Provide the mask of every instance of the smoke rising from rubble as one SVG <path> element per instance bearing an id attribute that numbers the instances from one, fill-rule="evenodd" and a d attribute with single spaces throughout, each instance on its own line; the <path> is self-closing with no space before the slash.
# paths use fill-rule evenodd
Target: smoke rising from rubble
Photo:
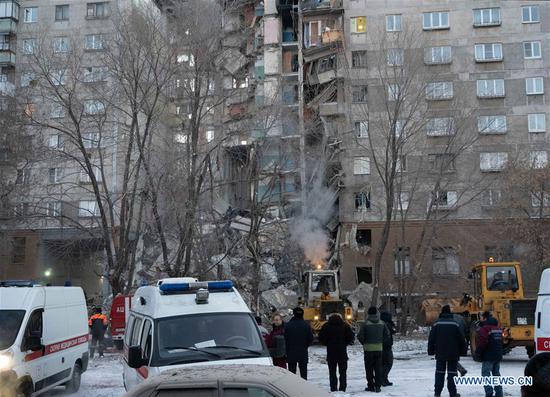
<path id="1" fill-rule="evenodd" d="M 291 226 L 291 238 L 296 241 L 303 250 L 305 258 L 308 261 L 315 267 L 324 267 L 329 256 L 329 243 L 330 239 L 325 226 L 334 214 L 334 202 L 336 197 L 336 193 L 323 185 L 323 178 L 317 177 L 313 187 L 307 194 L 306 206 L 304 215 L 295 219 Z"/>

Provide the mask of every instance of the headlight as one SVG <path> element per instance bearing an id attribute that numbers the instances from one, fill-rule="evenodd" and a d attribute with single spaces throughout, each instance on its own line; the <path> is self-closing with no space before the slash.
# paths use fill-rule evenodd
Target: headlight
<path id="1" fill-rule="evenodd" d="M 314 318 L 315 321 L 318 321 L 319 320 L 319 316 L 317 315 L 315 315 Z"/>
<path id="2" fill-rule="evenodd" d="M 346 319 L 349 320 L 353 319 L 352 318 L 352 315 L 348 314 L 347 316 L 346 314 Z"/>
<path id="3" fill-rule="evenodd" d="M 11 368 L 12 364 L 12 353 L 8 351 L 9 352 L 0 354 L 0 371 L 3 371 Z"/>

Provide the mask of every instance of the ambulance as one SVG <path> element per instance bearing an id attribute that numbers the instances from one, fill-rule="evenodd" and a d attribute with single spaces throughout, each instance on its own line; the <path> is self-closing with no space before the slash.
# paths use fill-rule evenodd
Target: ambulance
<path id="1" fill-rule="evenodd" d="M 541 277 L 535 315 L 535 337 L 536 353 L 546 351 L 550 351 L 550 268 L 544 270 Z"/>
<path id="2" fill-rule="evenodd" d="M 89 356 L 88 349 L 88 335 L 87 310 L 83 290 L 78 287 L 45 287 L 24 281 L 0 281 L 0 395 L 23 397 L 39 395 L 59 385 L 65 385 L 68 392 L 77 392 L 80 386 L 81 374 L 87 369 Z"/>
<path id="3" fill-rule="evenodd" d="M 266 365 L 273 365 L 269 353 L 252 313 L 231 281 L 208 281 L 200 282 L 193 278 L 170 278 L 157 281 L 157 285 L 140 287 L 133 297 L 124 340 L 123 378 L 126 390 L 130 390 L 145 380 L 168 369 L 193 365 L 245 364 Z"/>

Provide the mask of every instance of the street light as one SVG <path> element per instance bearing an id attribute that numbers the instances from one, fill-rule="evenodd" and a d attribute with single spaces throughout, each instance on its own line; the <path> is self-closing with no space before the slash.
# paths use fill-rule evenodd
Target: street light
<path id="1" fill-rule="evenodd" d="M 44 273 L 45 277 L 49 277 L 53 274 L 52 273 L 51 269 L 47 269 Z"/>

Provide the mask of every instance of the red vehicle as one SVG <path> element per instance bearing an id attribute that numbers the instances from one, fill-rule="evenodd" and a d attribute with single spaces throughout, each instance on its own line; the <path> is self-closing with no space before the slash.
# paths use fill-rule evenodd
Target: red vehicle
<path id="1" fill-rule="evenodd" d="M 115 346 L 118 350 L 122 350 L 123 346 L 123 342 L 128 315 L 131 307 L 131 301 L 132 295 L 117 295 L 113 300 L 110 313 L 110 329 L 113 341 Z"/>

